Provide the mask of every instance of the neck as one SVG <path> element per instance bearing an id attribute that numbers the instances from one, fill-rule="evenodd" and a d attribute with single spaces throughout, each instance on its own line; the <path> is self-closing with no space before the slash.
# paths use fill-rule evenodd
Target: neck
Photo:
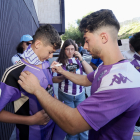
<path id="1" fill-rule="evenodd" d="M 42 64 L 38 65 L 34 65 L 29 63 L 26 59 L 23 58 L 24 61 L 29 64 L 37 67 L 41 69 L 42 69 Z"/>
<path id="2" fill-rule="evenodd" d="M 124 59 L 124 58 L 119 49 L 118 45 L 115 46 L 114 44 L 112 48 L 112 46 L 107 48 L 106 48 L 104 53 L 101 57 L 101 58 L 104 63 L 104 65 L 109 65 L 114 64 L 123 59 Z"/>

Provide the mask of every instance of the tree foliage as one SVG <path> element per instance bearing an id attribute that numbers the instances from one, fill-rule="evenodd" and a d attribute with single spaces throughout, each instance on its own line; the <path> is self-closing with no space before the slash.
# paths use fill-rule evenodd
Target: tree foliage
<path id="1" fill-rule="evenodd" d="M 65 35 L 64 33 L 61 37 L 63 41 L 64 39 L 64 41 L 68 39 L 70 39 L 75 40 L 75 41 L 77 44 L 82 43 L 83 46 L 84 44 L 83 33 L 80 32 L 78 28 L 81 21 L 81 19 L 77 19 L 76 21 L 76 25 L 78 26 L 76 26 L 73 24 L 69 24 L 68 28 L 66 29 L 65 30 Z M 89 13 L 82 17 L 82 18 L 90 14 L 91 13 L 93 12 L 91 12 Z"/>

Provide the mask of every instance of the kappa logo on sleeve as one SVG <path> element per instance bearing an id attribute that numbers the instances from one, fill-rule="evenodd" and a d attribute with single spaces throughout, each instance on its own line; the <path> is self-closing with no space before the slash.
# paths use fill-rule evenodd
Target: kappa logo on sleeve
<path id="1" fill-rule="evenodd" d="M 119 73 L 118 75 L 120 76 L 114 75 L 114 79 L 113 77 L 112 82 L 109 86 L 112 86 L 115 81 L 117 84 L 121 84 L 122 83 L 120 82 L 125 83 L 128 81 L 132 82 L 132 81 L 128 79 L 129 78 L 123 76 L 123 75 Z"/>
<path id="2" fill-rule="evenodd" d="M 1 96 L 1 88 L 0 90 L 0 98 Z"/>

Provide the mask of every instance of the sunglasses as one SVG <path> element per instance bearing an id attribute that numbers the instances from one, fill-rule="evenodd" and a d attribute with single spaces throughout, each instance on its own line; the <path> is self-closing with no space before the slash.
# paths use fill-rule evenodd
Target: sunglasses
<path id="1" fill-rule="evenodd" d="M 26 45 L 30 45 L 32 43 L 26 42 Z"/>

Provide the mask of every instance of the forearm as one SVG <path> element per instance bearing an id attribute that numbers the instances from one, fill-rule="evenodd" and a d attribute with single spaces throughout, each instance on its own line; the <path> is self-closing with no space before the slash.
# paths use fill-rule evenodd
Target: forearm
<path id="1" fill-rule="evenodd" d="M 80 114 L 76 108 L 72 108 L 66 105 L 58 100 L 55 99 L 48 94 L 48 93 L 46 94 L 47 91 L 41 87 L 34 93 L 37 98 L 44 109 L 48 114 L 62 129 L 68 133 L 73 135 L 74 134 L 82 132 L 86 130 L 90 129 L 90 127 Z"/>
<path id="2" fill-rule="evenodd" d="M 85 61 L 82 61 L 82 64 L 84 68 L 86 74 L 88 74 L 92 72 L 93 72 L 93 68 Z"/>
<path id="3" fill-rule="evenodd" d="M 11 123 L 19 124 L 32 125 L 32 121 L 34 121 L 31 119 L 34 119 L 30 117 L 32 116 L 25 116 L 17 115 L 7 111 L 3 110 L 0 112 L 0 122 Z"/>
<path id="4" fill-rule="evenodd" d="M 78 85 L 85 86 L 91 86 L 92 83 L 88 80 L 86 75 L 82 75 L 76 74 L 63 70 L 61 74 L 63 75 L 68 79 L 74 83 Z"/>
<path id="5" fill-rule="evenodd" d="M 64 80 L 65 80 L 64 76 L 62 75 L 60 76 L 56 76 L 52 78 L 53 83 L 59 83 L 63 81 Z"/>

